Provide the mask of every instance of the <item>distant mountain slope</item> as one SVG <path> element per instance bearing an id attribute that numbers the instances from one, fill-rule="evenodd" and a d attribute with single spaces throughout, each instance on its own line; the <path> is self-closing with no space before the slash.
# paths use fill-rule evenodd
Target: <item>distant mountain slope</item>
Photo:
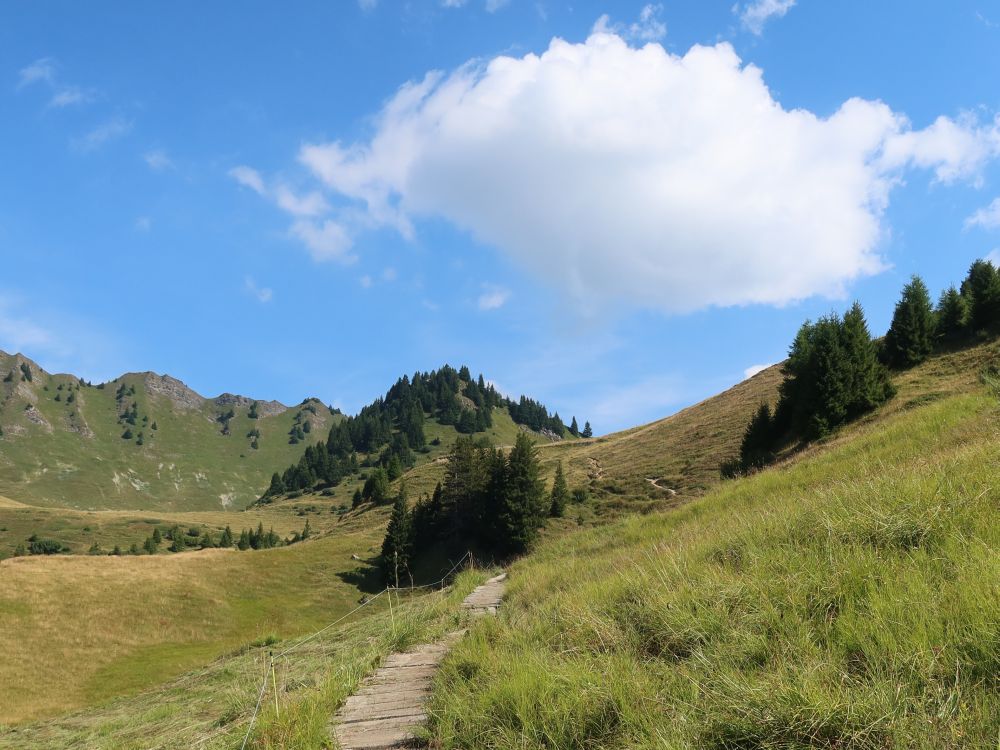
<path id="1" fill-rule="evenodd" d="M 549 482 L 557 464 L 561 460 L 570 487 L 581 487 L 602 498 L 628 497 L 661 501 L 698 494 L 720 480 L 719 464 L 737 452 L 747 422 L 762 401 L 774 402 L 782 377 L 779 365 L 775 365 L 713 397 L 652 423 L 593 439 L 545 443 L 540 446 L 540 458 Z M 405 477 L 411 495 L 429 494 L 444 475 L 445 463 L 437 462 L 413 468 Z"/>
<path id="2" fill-rule="evenodd" d="M 173 377 L 146 372 L 126 374 L 106 384 L 90 385 L 70 375 L 49 374 L 27 357 L 0 352 L 0 494 L 34 505 L 95 509 L 207 510 L 229 507 L 243 508 L 258 496 L 275 466 L 292 461 L 300 454 L 302 445 L 290 443 L 290 433 L 297 432 L 298 442 L 308 444 L 325 435 L 340 415 L 334 415 L 316 399 L 292 408 L 273 401 L 258 401 L 227 393 L 213 399 L 201 396 Z"/>

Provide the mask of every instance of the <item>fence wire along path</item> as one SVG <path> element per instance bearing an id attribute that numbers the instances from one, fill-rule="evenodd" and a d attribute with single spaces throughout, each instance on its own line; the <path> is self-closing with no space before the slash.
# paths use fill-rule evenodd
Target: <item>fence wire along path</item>
<path id="1" fill-rule="evenodd" d="M 334 718 L 333 733 L 342 750 L 374 750 L 412 746 L 416 742 L 415 730 L 426 721 L 426 703 L 430 696 L 432 680 L 443 658 L 465 631 L 458 631 L 449 634 L 439 641 L 418 646 L 407 651 L 389 656 L 381 668 L 363 682 L 358 691 L 348 699 Z M 475 589 L 462 603 L 462 607 L 474 616 L 495 614 L 500 604 L 505 588 L 506 574 L 500 574 Z"/>

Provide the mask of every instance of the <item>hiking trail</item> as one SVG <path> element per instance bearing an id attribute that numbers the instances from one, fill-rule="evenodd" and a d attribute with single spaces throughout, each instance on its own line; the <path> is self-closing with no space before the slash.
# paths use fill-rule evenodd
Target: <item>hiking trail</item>
<path id="1" fill-rule="evenodd" d="M 466 631 L 462 630 L 450 633 L 437 642 L 416 646 L 406 651 L 390 655 L 376 672 L 362 682 L 358 690 L 348 698 L 334 717 L 333 733 L 342 750 L 375 750 L 415 746 L 417 742 L 415 730 L 426 721 L 426 704 L 430 696 L 433 678 L 442 660 Z M 506 586 L 506 572 L 491 579 L 471 592 L 460 605 L 474 617 L 496 615 Z"/>

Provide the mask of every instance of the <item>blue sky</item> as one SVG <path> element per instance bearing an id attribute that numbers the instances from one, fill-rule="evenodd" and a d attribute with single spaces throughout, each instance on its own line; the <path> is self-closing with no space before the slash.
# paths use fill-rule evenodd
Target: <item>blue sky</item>
<path id="1" fill-rule="evenodd" d="M 294 403 L 311 394 L 353 412 L 406 372 L 465 362 L 513 395 L 527 393 L 602 433 L 658 418 L 740 381 L 747 368 L 780 360 L 799 323 L 860 299 L 875 333 L 885 331 L 899 289 L 911 273 L 921 273 L 935 294 L 1000 244 L 1000 4 L 985 0 L 935 3 L 792 0 L 637 3 L 470 0 L 399 2 L 332 3 L 6 3 L 0 18 L 0 350 L 21 350 L 50 370 L 75 372 L 97 382 L 134 369 L 171 373 L 208 396 L 227 390 Z"/>

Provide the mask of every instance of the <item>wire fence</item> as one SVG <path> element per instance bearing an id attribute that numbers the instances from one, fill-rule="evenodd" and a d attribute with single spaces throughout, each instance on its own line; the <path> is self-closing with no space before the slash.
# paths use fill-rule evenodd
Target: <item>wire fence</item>
<path id="1" fill-rule="evenodd" d="M 295 651 L 336 626 L 383 596 L 388 594 L 391 613 L 391 594 L 395 591 L 443 587 L 452 574 L 466 561 L 472 560 L 471 552 L 466 552 L 440 580 L 430 583 L 397 588 L 388 586 L 365 600 L 360 605 L 318 630 L 301 639 L 277 654 L 269 653 L 261 684 L 253 712 L 240 749 L 245 750 L 262 707 L 270 678 L 274 689 L 276 710 L 278 697 L 275 673 L 275 661 Z"/>

